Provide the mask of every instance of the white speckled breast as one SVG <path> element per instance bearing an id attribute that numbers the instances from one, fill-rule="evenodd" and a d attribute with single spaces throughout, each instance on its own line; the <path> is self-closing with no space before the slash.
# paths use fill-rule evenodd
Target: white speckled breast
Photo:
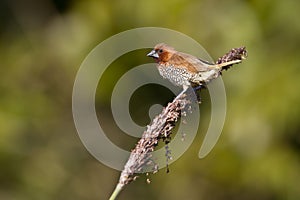
<path id="1" fill-rule="evenodd" d="M 186 85 L 190 85 L 190 81 L 193 77 L 193 75 L 186 70 L 187 69 L 170 66 L 166 66 L 158 65 L 158 69 L 160 74 L 163 78 L 167 79 L 175 85 L 180 86 Z"/>
<path id="2" fill-rule="evenodd" d="M 191 82 L 192 83 L 199 84 L 210 81 L 212 79 L 217 77 L 220 72 L 220 70 L 219 69 L 215 69 L 204 72 L 194 73 L 192 73 L 188 71 L 184 68 L 174 67 L 172 66 L 158 65 L 158 69 L 160 74 L 163 78 L 167 79 L 175 85 L 180 86 L 189 86 Z"/>

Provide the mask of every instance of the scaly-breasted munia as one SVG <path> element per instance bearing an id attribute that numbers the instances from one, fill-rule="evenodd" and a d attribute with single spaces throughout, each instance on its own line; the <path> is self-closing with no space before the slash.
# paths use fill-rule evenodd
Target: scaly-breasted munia
<path id="1" fill-rule="evenodd" d="M 223 68 L 227 68 L 232 65 L 241 62 L 241 60 L 235 60 L 219 64 L 214 64 L 200 59 L 194 56 L 184 53 L 176 51 L 174 48 L 167 45 L 163 43 L 157 44 L 151 52 L 146 55 L 150 57 L 153 57 L 158 64 L 157 66 L 159 71 L 160 75 L 167 79 L 177 86 L 183 86 L 184 91 L 188 89 L 188 87 L 192 85 L 200 86 L 204 85 L 209 81 L 218 76 Z"/>

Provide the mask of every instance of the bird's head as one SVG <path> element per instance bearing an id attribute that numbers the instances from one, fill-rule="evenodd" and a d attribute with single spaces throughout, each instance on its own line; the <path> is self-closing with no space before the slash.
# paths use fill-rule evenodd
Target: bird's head
<path id="1" fill-rule="evenodd" d="M 151 52 L 147 54 L 147 56 L 152 57 L 158 62 L 168 62 L 169 60 L 175 52 L 175 50 L 174 48 L 167 45 L 163 43 L 159 43 L 161 44 L 157 44 Z"/>

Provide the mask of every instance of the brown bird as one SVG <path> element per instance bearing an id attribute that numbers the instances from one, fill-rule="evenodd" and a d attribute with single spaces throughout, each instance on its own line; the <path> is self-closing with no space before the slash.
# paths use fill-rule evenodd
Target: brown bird
<path id="1" fill-rule="evenodd" d="M 219 64 L 214 64 L 203 60 L 191 55 L 177 51 L 174 48 L 163 43 L 157 44 L 151 52 L 146 55 L 150 57 L 153 57 L 158 64 L 157 66 L 160 74 L 163 78 L 167 79 L 177 86 L 183 86 L 183 92 L 187 90 L 189 86 L 205 86 L 206 83 L 215 78 L 221 73 L 222 69 L 241 62 L 241 60 L 235 60 Z"/>

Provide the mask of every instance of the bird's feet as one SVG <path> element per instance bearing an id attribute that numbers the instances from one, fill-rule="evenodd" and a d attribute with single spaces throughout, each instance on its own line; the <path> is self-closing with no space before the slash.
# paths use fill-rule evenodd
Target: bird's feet
<path id="1" fill-rule="evenodd" d="M 193 89 L 196 95 L 198 103 L 200 104 L 202 102 L 201 95 L 201 89 L 205 89 L 206 87 L 203 85 L 198 85 L 194 87 L 193 88 Z"/>

